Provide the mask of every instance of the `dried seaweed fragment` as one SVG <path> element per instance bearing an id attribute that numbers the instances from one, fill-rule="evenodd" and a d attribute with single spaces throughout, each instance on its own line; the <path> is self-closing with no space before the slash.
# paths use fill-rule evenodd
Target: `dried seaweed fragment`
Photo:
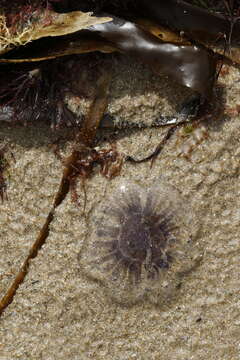
<path id="1" fill-rule="evenodd" d="M 14 47 L 27 44 L 28 42 L 45 37 L 52 37 L 61 36 L 73 33 L 90 26 L 99 23 L 110 21 L 112 18 L 104 17 L 100 18 L 91 16 L 91 13 L 86 13 L 79 11 L 72 12 L 64 14 L 60 14 L 49 10 L 50 9 L 33 9 L 30 20 L 25 23 L 18 23 L 13 27 L 8 27 L 5 15 L 1 14 L 0 19 L 0 53 L 4 53 L 10 50 Z"/>

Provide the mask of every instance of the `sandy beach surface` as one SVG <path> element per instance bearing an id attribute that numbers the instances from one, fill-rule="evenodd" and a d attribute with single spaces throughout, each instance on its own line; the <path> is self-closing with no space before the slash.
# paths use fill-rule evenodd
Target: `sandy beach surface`
<path id="1" fill-rule="evenodd" d="M 124 163 L 120 176 L 110 181 L 101 176 L 96 168 L 93 177 L 86 182 L 87 203 L 84 217 L 82 206 L 84 199 L 80 182 L 78 188 L 80 207 L 72 202 L 70 193 L 57 209 L 45 244 L 31 263 L 25 280 L 18 290 L 13 301 L 4 312 L 0 320 L 0 360 L 51 360 L 55 359 L 88 360 L 126 360 L 130 359 L 145 360 L 240 360 L 240 282 L 239 265 L 240 245 L 239 241 L 240 203 L 240 189 L 239 172 L 240 146 L 239 142 L 240 120 L 236 105 L 240 105 L 240 74 L 237 68 L 226 66 L 224 75 L 220 76 L 217 86 L 224 90 L 220 99 L 226 111 L 219 117 L 212 117 L 187 135 L 180 129 L 171 138 L 151 169 L 150 163 L 136 164 Z M 147 189 L 154 183 L 163 181 L 176 189 L 181 195 L 183 216 L 190 210 L 194 220 L 190 226 L 195 235 L 194 242 L 189 249 L 191 258 L 200 260 L 183 277 L 169 296 L 158 297 L 153 290 L 134 303 L 115 301 L 114 293 L 118 290 L 112 286 L 107 290 L 103 283 L 87 275 L 81 256 L 88 256 L 87 250 L 91 237 L 90 229 L 96 209 L 100 208 L 105 198 L 117 192 L 121 180 L 134 182 Z M 51 148 L 55 135 L 44 125 L 13 128 L 0 123 L 0 143 L 7 142 L 16 160 L 11 160 L 10 149 L 7 154 L 10 164 L 8 171 L 8 201 L 0 202 L 0 295 L 3 296 L 12 282 L 39 232 L 49 212 L 62 175 L 63 165 L 56 157 Z M 174 84 L 171 80 L 153 75 L 147 68 L 120 56 L 113 75 L 108 111 L 116 123 L 141 124 L 148 126 L 158 115 L 174 113 L 189 91 Z M 119 129 L 113 132 L 100 130 L 100 147 L 108 147 L 113 135 L 120 152 L 140 158 L 149 154 L 161 140 L 168 128 L 138 128 L 132 129 L 128 126 L 123 130 Z M 60 152 L 64 155 L 71 153 L 71 140 L 60 142 Z"/>

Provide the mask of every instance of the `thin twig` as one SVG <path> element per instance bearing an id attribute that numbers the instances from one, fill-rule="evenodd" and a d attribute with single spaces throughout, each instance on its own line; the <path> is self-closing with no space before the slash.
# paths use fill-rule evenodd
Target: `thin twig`
<path id="1" fill-rule="evenodd" d="M 179 125 L 180 124 L 170 127 L 161 141 L 157 146 L 153 152 L 148 156 L 142 159 L 136 159 L 130 156 L 127 156 L 125 160 L 134 163 L 142 163 L 151 160 L 151 168 L 152 166 L 154 161 L 159 154 L 160 154 L 168 140 L 170 139 L 177 129 L 178 127 L 179 129 Z"/>

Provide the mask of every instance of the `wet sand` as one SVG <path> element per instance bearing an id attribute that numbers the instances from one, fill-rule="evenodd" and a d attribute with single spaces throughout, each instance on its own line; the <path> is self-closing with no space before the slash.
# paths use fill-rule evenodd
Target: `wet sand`
<path id="1" fill-rule="evenodd" d="M 109 181 L 102 177 L 97 170 L 93 177 L 86 182 L 87 198 L 86 217 L 83 216 L 82 209 L 72 202 L 70 193 L 56 211 L 47 240 L 37 256 L 31 263 L 27 277 L 18 290 L 11 305 L 5 310 L 0 321 L 0 359 L 96 359 L 113 360 L 138 359 L 169 359 L 173 360 L 238 359 L 240 355 L 239 274 L 239 237 L 240 203 L 239 161 L 240 153 L 239 136 L 240 126 L 238 113 L 229 112 L 217 119 L 211 119 L 202 126 L 207 134 L 193 150 L 188 157 L 182 156 L 194 137 L 194 133 L 184 138 L 178 132 L 171 138 L 151 169 L 149 163 L 134 165 L 125 162 L 120 177 Z M 161 179 L 178 189 L 183 200 L 182 209 L 183 213 L 191 208 L 197 221 L 196 248 L 191 250 L 193 257 L 201 255 L 201 261 L 185 276 L 169 301 L 161 301 L 152 294 L 131 305 L 115 302 L 101 283 L 85 275 L 79 255 L 87 251 L 87 245 L 90 240 L 89 224 L 97 206 L 101 205 L 107 195 L 116 192 L 120 178 L 133 181 L 146 188 Z M 8 194 L 9 200 L 0 205 L 1 246 L 0 251 L 0 294 L 3 295 L 12 281 L 41 228 L 49 211 L 62 174 L 62 164 L 55 156 L 50 146 L 53 135 L 45 126 L 13 129 L 2 123 L 0 130 L 1 142 L 8 141 L 17 162 L 10 161 Z M 115 73 L 109 108 L 109 112 L 120 122 L 125 119 L 129 122 L 151 122 L 160 113 L 170 114 L 174 110 L 175 104 L 182 99 L 181 89 L 165 78 L 157 79 L 143 67 L 122 60 L 118 77 Z M 150 153 L 163 137 L 167 128 L 131 130 L 127 128 L 114 134 L 119 151 L 139 158 Z M 225 108 L 234 108 L 239 102 L 240 73 L 237 69 L 229 68 L 229 73 L 219 79 L 224 88 Z M 109 145 L 109 132 L 101 131 L 102 147 Z M 70 154 L 71 140 L 61 146 L 62 154 Z M 80 203 L 83 203 L 83 193 L 79 184 Z M 163 101 L 161 89 L 166 96 Z M 134 81 L 129 81 L 132 73 Z"/>

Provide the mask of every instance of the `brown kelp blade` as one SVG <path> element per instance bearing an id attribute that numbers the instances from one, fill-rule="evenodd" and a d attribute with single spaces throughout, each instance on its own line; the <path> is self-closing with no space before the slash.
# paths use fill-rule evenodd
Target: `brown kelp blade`
<path id="1" fill-rule="evenodd" d="M 39 46 L 33 51 L 34 46 L 33 45 L 22 47 L 9 53 L 6 57 L 0 59 L 0 63 L 15 63 L 36 62 L 48 60 L 70 55 L 79 54 L 83 54 L 98 51 L 105 53 L 110 53 L 118 50 L 109 43 L 100 39 L 87 39 L 83 36 L 79 35 L 78 39 L 71 40 L 63 38 L 59 41 L 46 40 L 44 46 Z M 42 42 L 44 40 L 39 40 Z"/>
<path id="2" fill-rule="evenodd" d="M 166 26 L 172 29 L 182 33 L 189 39 L 197 41 L 216 52 L 226 56 L 234 62 L 240 63 L 240 19 L 230 15 L 230 14 L 223 15 L 218 13 L 214 13 L 202 8 L 190 4 L 181 0 L 171 0 L 165 1 L 153 0 L 149 1 L 145 0 L 140 0 L 138 8 L 140 14 L 158 23 Z"/>
<path id="3" fill-rule="evenodd" d="M 145 0 L 139 0 L 139 8 L 142 13 L 149 18 L 166 25 L 172 29 L 176 29 L 185 33 L 191 38 L 197 38 L 209 42 L 213 41 L 214 42 L 218 39 L 221 34 L 225 34 L 229 36 L 231 30 L 231 38 L 233 43 L 240 41 L 240 22 L 238 21 L 234 22 L 232 30 L 231 27 L 231 21 L 229 18 L 217 13 L 213 13 L 209 11 L 181 0 L 170 0 L 166 1 L 152 0 L 151 1 Z"/>
<path id="4" fill-rule="evenodd" d="M 0 62 L 10 62 L 39 61 L 67 55 L 83 53 L 93 51 L 98 51 L 109 52 L 117 50 L 133 57 L 151 67 L 155 73 L 163 73 L 171 77 L 177 82 L 193 90 L 206 97 L 210 95 L 213 85 L 215 77 L 216 61 L 213 55 L 209 52 L 201 47 L 194 45 L 174 42 L 170 41 L 165 43 L 160 39 L 143 29 L 138 25 L 132 22 L 103 14 L 98 17 L 92 17 L 90 13 L 83 13 L 79 11 L 63 14 L 59 14 L 46 10 L 37 20 L 28 26 L 23 28 L 22 32 L 15 32 L 13 36 L 8 39 L 7 34 L 4 39 L 10 43 L 8 44 L 1 43 L 3 53 L 16 45 L 23 45 L 23 53 L 11 53 L 3 59 Z M 81 30 L 79 33 L 84 38 L 77 39 L 78 35 L 77 30 L 86 29 L 94 36 L 99 35 L 102 42 L 94 42 L 95 38 L 85 40 Z M 58 41 L 59 45 L 52 47 L 48 39 L 69 34 L 76 33 L 73 42 L 65 36 Z M 29 55 L 23 55 L 26 47 L 26 53 L 29 49 L 28 43 L 34 40 L 36 52 L 30 50 Z M 41 41 L 46 41 L 46 46 L 41 49 Z M 34 11 L 32 15 L 34 18 Z"/>
<path id="5" fill-rule="evenodd" d="M 112 43 L 118 50 L 131 56 L 142 62 L 147 64 L 157 73 L 163 73 L 171 77 L 178 83 L 188 87 L 206 97 L 210 95 L 215 77 L 216 65 L 216 59 L 211 53 L 201 47 L 190 45 L 179 45 L 171 43 L 165 43 L 153 35 L 143 30 L 141 27 L 134 23 L 112 16 L 113 20 L 107 23 L 93 25 L 88 30 L 94 34 L 98 34 L 104 39 Z"/>
<path id="6" fill-rule="evenodd" d="M 187 35 L 175 30 L 166 27 L 166 25 L 160 25 L 155 21 L 143 18 L 136 21 L 139 25 L 148 32 L 156 36 L 161 40 L 165 42 L 169 42 L 180 45 L 191 45 L 191 41 L 186 37 Z M 224 41 L 218 41 L 214 42 L 207 39 L 206 40 L 202 40 L 196 37 L 195 40 L 205 47 L 212 50 L 215 53 L 221 55 L 230 60 L 234 63 L 240 64 L 240 44 L 234 43 L 228 41 L 227 37 L 224 37 Z"/>
<path id="7" fill-rule="evenodd" d="M 161 25 L 151 20 L 144 18 L 140 18 L 135 21 L 141 28 L 147 32 L 149 32 L 164 42 L 168 42 L 179 45 L 191 45 L 191 43 L 187 38 L 183 36 L 178 32 L 174 30 L 169 29 L 166 25 Z"/>

